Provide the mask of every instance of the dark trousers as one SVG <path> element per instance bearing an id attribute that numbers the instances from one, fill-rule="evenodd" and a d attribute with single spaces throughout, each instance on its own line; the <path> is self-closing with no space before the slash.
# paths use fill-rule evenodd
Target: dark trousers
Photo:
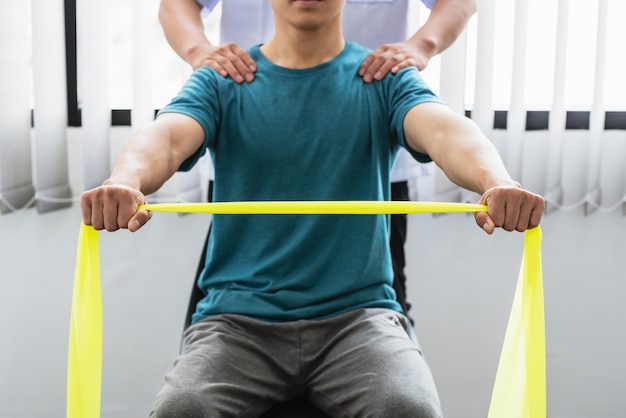
<path id="1" fill-rule="evenodd" d="M 406 277 L 404 272 L 405 266 L 405 254 L 404 250 L 407 232 L 407 220 L 408 218 L 406 214 L 391 214 L 391 221 L 390 246 L 394 275 L 393 287 L 396 293 L 397 300 L 401 305 L 405 315 L 413 322 L 409 315 L 409 311 L 411 306 L 406 297 Z M 409 201 L 408 181 L 392 183 L 392 201 Z"/>

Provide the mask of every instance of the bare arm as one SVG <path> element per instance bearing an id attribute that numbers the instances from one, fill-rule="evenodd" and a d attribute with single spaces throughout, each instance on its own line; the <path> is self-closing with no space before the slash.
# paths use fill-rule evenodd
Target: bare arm
<path id="1" fill-rule="evenodd" d="M 382 45 L 370 54 L 361 65 L 359 71 L 365 82 L 382 79 L 390 71 L 395 74 L 402 69 L 410 66 L 414 66 L 421 70 L 425 69 L 431 58 L 447 49 L 455 41 L 465 28 L 469 20 L 475 12 L 477 7 L 477 0 L 437 0 L 433 6 L 428 19 L 409 39 L 403 42 Z"/>
<path id="2" fill-rule="evenodd" d="M 217 46 L 212 45 L 205 34 L 200 14 L 201 6 L 194 0 L 160 0 L 159 19 L 168 42 L 174 51 L 195 70 L 203 66 L 208 66 L 212 68 L 224 77 L 229 76 L 237 82 L 252 81 L 256 67 L 255 63 L 245 50 L 233 43 Z"/>
<path id="3" fill-rule="evenodd" d="M 183 161 L 197 151 L 204 141 L 204 130 L 194 119 L 181 114 L 167 113 L 159 116 L 155 121 L 136 132 L 121 150 L 116 160 L 110 177 L 101 186 L 83 193 L 81 197 L 81 208 L 84 223 L 98 230 L 104 229 L 112 231 L 122 228 L 136 231 L 149 220 L 151 214 L 144 210 L 138 211 L 138 206 L 145 203 L 145 195 L 155 192 L 174 174 Z"/>
<path id="4" fill-rule="evenodd" d="M 477 8 L 476 0 L 437 0 L 434 4 L 428 19 L 418 31 L 405 42 L 414 46 L 427 61 L 422 63 L 418 62 L 417 65 L 420 70 L 426 67 L 428 60 L 434 56 L 446 50 L 455 41 L 465 28 L 469 20 L 474 14 Z"/>
<path id="5" fill-rule="evenodd" d="M 479 203 L 487 205 L 489 209 L 488 213 L 476 213 L 476 223 L 488 233 L 492 233 L 495 227 L 501 227 L 508 231 L 522 231 L 539 225 L 544 208 L 544 201 L 542 197 L 521 188 L 520 184 L 511 178 L 495 147 L 482 133 L 476 124 L 467 118 L 457 115 L 444 105 L 433 103 L 424 103 L 416 106 L 407 113 L 404 122 L 404 129 L 407 143 L 412 149 L 429 154 L 434 161 L 455 184 L 482 195 Z"/>

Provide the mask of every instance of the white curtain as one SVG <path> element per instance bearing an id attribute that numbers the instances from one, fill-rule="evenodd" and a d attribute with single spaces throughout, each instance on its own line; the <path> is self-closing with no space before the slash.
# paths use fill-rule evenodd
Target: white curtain
<path id="1" fill-rule="evenodd" d="M 30 57 L 29 3 L 24 1 L 0 1 L 0 42 L 3 50 L 0 56 L 0 133 L 0 209 L 3 214 L 28 204 L 34 197 L 34 191 L 32 173 L 30 133 L 31 119 L 30 112 L 32 87 L 30 73 L 31 66 Z"/>
<path id="2" fill-rule="evenodd" d="M 34 104 L 33 155 L 33 172 L 37 198 L 36 203 L 38 211 L 41 213 L 71 205 L 72 194 L 69 183 L 67 144 L 67 95 L 64 15 L 63 10 L 63 0 L 32 0 L 32 28 Z"/>
<path id="3" fill-rule="evenodd" d="M 154 109 L 151 90 L 152 86 L 152 73 L 151 68 L 152 56 L 151 52 L 153 48 L 151 35 L 150 31 L 145 29 L 151 27 L 153 16 L 146 12 L 149 8 L 149 0 L 132 0 L 133 23 L 132 30 L 133 41 L 132 66 L 133 104 L 131 116 L 131 124 L 134 130 L 152 121 L 154 117 Z"/>
<path id="4" fill-rule="evenodd" d="M 460 115 L 467 110 L 500 152 L 510 172 L 526 187 L 546 197 L 549 211 L 584 208 L 586 213 L 620 210 L 626 213 L 626 129 L 605 129 L 605 112 L 626 112 L 626 56 L 622 42 L 626 34 L 621 17 L 626 11 L 623 0 L 560 0 L 554 3 L 535 0 L 479 0 L 479 9 L 465 33 L 437 60 L 432 61 L 427 71 L 438 68 L 439 94 Z M 0 2 L 0 213 L 36 206 L 39 213 L 61 208 L 76 201 L 82 191 L 99 185 L 110 173 L 112 159 L 131 132 L 151 121 L 154 115 L 154 78 L 156 42 L 165 43 L 164 39 L 150 35 L 158 25 L 155 6 L 148 0 L 134 0 L 127 6 L 132 14 L 132 73 L 129 77 L 132 92 L 131 127 L 122 133 L 111 127 L 109 72 L 117 63 L 110 62 L 109 28 L 116 23 L 109 12 L 110 3 L 77 0 L 78 88 L 83 123 L 68 145 L 65 57 L 65 30 L 62 0 Z M 179 173 L 153 198 L 161 200 L 202 201 L 206 182 L 197 169 L 189 173 Z M 433 196 L 437 200 L 473 202 L 477 197 L 453 185 L 440 172 L 436 172 Z M 549 110 L 549 123 L 541 130 L 527 130 L 526 122 L 528 110 Z M 565 129 L 570 111 L 584 111 L 589 113 L 589 129 Z M 538 84 L 545 81 L 551 99 L 538 107 L 529 97 Z M 554 46 L 553 52 L 538 58 L 533 38 L 539 33 L 544 44 Z M 494 110 L 507 110 L 506 129 L 494 129 Z M 578 66 L 589 66 L 592 76 L 571 80 L 570 75 Z M 572 103 L 572 93 L 589 88 L 590 99 L 583 103 Z M 67 176 L 77 164 L 81 182 L 74 182 Z M 580 36 L 593 41 L 592 49 L 579 48 Z M 573 20 L 583 11 L 585 25 Z M 501 39 L 511 39 L 503 50 Z M 187 66 L 171 53 L 181 68 Z M 35 123 L 31 127 L 31 108 Z M 504 88 L 501 79 L 509 80 Z M 502 103 L 503 91 L 508 98 Z"/>
<path id="5" fill-rule="evenodd" d="M 466 35 L 464 32 L 449 49 L 445 51 L 441 58 L 439 95 L 443 101 L 447 103 L 455 113 L 464 114 L 465 110 L 464 96 L 465 90 L 465 74 L 466 68 L 465 64 L 466 42 Z M 459 201 L 463 200 L 464 192 L 448 179 L 445 175 L 442 170 L 437 167 L 435 170 L 434 182 L 434 196 L 436 200 L 443 201 Z"/>
<path id="6" fill-rule="evenodd" d="M 107 2 L 86 0 L 77 0 L 77 27 L 78 77 L 80 104 L 82 112 L 82 136 L 84 188 L 89 189 L 100 186 L 110 173 L 110 137 L 111 113 L 108 97 L 108 56 L 107 27 L 108 17 Z"/>

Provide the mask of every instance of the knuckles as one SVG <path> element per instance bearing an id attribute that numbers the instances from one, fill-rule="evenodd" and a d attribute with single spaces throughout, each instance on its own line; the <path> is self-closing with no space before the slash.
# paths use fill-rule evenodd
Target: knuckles
<path id="1" fill-rule="evenodd" d="M 541 196 L 521 188 L 515 187 L 496 187 L 487 191 L 481 200 L 489 206 L 489 214 L 493 221 L 495 226 L 510 232 L 514 231 L 523 232 L 534 227 L 538 226 L 545 207 L 545 201 Z"/>

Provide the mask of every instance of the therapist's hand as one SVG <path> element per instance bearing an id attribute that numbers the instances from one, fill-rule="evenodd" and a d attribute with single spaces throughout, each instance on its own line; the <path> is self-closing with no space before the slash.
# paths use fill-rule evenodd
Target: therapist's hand
<path id="1" fill-rule="evenodd" d="M 256 64 L 247 52 L 236 44 L 232 43 L 216 46 L 207 43 L 193 52 L 193 56 L 190 60 L 191 67 L 195 70 L 203 66 L 208 66 L 216 71 L 224 77 L 229 77 L 238 83 L 251 82 L 254 78 L 254 73 L 257 68 Z"/>
<path id="2" fill-rule="evenodd" d="M 375 80 L 382 80 L 389 72 L 396 73 L 402 69 L 413 66 L 421 70 L 426 67 L 429 61 L 429 57 L 413 44 L 406 42 L 401 42 L 382 45 L 370 53 L 362 63 L 357 73 L 363 78 L 364 82 L 369 83 Z"/>

